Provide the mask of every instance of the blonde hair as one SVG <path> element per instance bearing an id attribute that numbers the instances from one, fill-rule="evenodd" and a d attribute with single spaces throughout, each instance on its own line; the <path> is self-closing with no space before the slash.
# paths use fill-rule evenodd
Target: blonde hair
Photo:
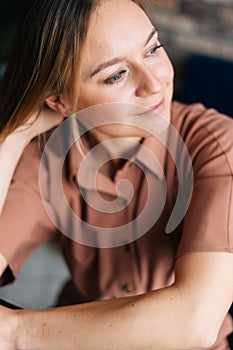
<path id="1" fill-rule="evenodd" d="M 26 122 L 35 111 L 39 111 L 44 105 L 46 99 L 49 95 L 56 94 L 68 94 L 72 113 L 78 110 L 77 102 L 79 84 L 80 68 L 82 60 L 82 55 L 91 15 L 94 9 L 102 0 L 35 0 L 25 20 L 17 31 L 16 41 L 4 75 L 1 82 L 0 89 L 0 143 L 11 133 Z M 131 0 L 143 9 L 143 1 L 137 0 Z M 69 91 L 66 90 L 69 84 Z"/>

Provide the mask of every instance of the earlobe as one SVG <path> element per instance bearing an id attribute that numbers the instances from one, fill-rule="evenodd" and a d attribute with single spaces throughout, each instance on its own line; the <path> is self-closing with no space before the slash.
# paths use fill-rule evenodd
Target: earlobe
<path id="1" fill-rule="evenodd" d="M 45 101 L 45 104 L 51 109 L 65 116 L 67 112 L 68 107 L 67 107 L 61 99 L 60 95 L 56 94 L 58 95 L 52 95 L 48 97 Z"/>

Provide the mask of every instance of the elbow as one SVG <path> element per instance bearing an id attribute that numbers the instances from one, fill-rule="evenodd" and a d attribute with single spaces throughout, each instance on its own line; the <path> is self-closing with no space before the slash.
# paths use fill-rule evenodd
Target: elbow
<path id="1" fill-rule="evenodd" d="M 194 349 L 198 348 L 199 349 L 208 349 L 214 345 L 217 339 L 218 333 L 218 331 L 215 331 L 212 323 L 211 316 L 206 319 L 200 320 L 200 317 L 196 323 L 193 319 L 190 323 L 189 331 L 191 335 L 190 340 L 189 348 Z"/>
<path id="2" fill-rule="evenodd" d="M 196 341 L 193 347 L 192 346 L 193 350 L 195 348 L 204 349 L 208 349 L 213 346 L 217 339 L 217 335 L 212 334 L 203 332 L 204 331 L 199 331 L 198 335 L 197 333 Z"/>

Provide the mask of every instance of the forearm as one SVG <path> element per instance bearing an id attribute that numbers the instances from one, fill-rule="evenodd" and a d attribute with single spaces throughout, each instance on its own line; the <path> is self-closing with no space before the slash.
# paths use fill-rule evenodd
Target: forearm
<path id="1" fill-rule="evenodd" d="M 0 145 L 0 162 L 1 166 L 0 177 L 0 216 L 4 205 L 9 187 L 17 164 L 29 140 L 27 138 L 23 133 L 19 133 L 15 132 L 7 137 L 5 141 Z"/>
<path id="2" fill-rule="evenodd" d="M 12 134 L 8 135 L 6 139 L 0 145 L 0 165 L 1 169 L 0 174 L 0 216 L 2 211 L 5 201 L 11 180 L 15 170 L 17 164 L 25 148 L 30 141 L 35 137 L 53 128 L 61 123 L 64 118 L 64 116 L 56 112 L 52 111 L 47 108 L 43 108 L 39 111 L 35 111 L 27 121 L 27 122 L 19 127 Z"/>
<path id="3" fill-rule="evenodd" d="M 25 310 L 21 311 L 17 311 L 18 327 L 14 333 L 17 346 L 18 349 L 28 349 L 64 350 L 79 349 L 83 350 L 136 349 L 158 349 L 162 350 L 181 349 L 194 349 L 200 346 L 201 341 L 195 333 L 195 329 L 189 329 L 192 322 L 191 317 L 182 301 L 179 291 L 174 287 L 168 288 L 146 294 L 141 296 L 117 299 L 40 311 Z"/>

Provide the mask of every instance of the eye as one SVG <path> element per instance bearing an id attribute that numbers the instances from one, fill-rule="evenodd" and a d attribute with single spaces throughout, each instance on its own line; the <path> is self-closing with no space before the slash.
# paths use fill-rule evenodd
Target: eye
<path id="1" fill-rule="evenodd" d="M 126 70 L 121 70 L 121 71 L 117 73 L 113 76 L 105 80 L 105 83 L 108 84 L 113 84 L 121 80 L 124 75 L 126 72 Z"/>
<path id="2" fill-rule="evenodd" d="M 157 50 L 158 49 L 164 46 L 162 44 L 158 44 L 160 45 L 157 45 L 151 48 L 151 49 L 146 52 L 146 56 L 150 56 L 155 54 Z"/>

